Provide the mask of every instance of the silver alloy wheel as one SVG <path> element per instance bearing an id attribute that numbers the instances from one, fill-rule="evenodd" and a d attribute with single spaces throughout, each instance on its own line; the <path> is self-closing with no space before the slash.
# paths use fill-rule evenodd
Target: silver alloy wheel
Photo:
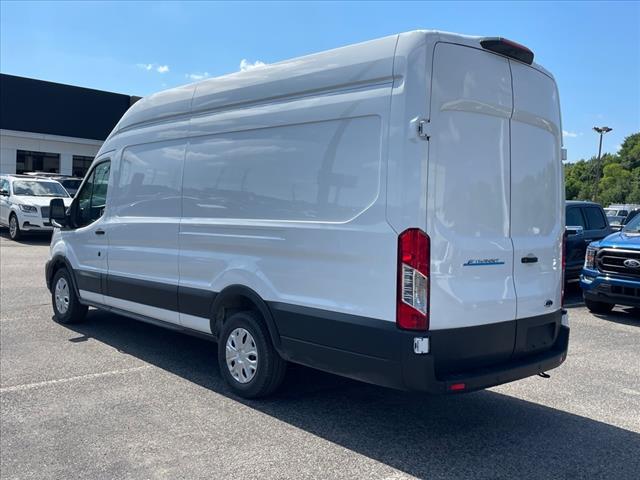
<path id="1" fill-rule="evenodd" d="M 17 233 L 18 225 L 17 220 L 15 215 L 12 215 L 10 219 L 9 225 L 10 237 L 14 239 Z"/>
<path id="2" fill-rule="evenodd" d="M 244 328 L 236 328 L 230 334 L 226 342 L 226 363 L 229 371 L 234 379 L 243 384 L 250 382 L 255 376 L 258 366 L 258 355 L 255 341 L 251 334 Z"/>
<path id="3" fill-rule="evenodd" d="M 59 313 L 63 315 L 66 313 L 69 307 L 69 288 L 68 283 L 64 277 L 60 277 L 57 282 L 55 288 L 55 296 L 56 308 Z"/>

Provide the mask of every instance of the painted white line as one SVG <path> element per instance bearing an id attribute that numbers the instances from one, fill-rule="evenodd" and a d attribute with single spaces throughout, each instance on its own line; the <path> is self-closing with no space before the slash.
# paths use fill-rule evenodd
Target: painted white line
<path id="1" fill-rule="evenodd" d="M 32 383 L 0 388 L 0 394 L 20 391 L 24 391 L 38 388 L 48 386 L 68 383 L 103 377 L 119 375 L 144 370 L 152 367 L 149 365 L 126 369 L 116 370 L 98 373 L 89 374 L 78 376 Z"/>

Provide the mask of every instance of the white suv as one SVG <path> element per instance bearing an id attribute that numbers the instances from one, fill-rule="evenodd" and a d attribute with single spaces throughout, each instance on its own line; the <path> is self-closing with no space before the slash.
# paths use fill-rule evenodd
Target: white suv
<path id="1" fill-rule="evenodd" d="M 0 225 L 8 226 L 10 238 L 17 241 L 24 231 L 49 231 L 53 229 L 49 221 L 49 204 L 52 198 L 62 198 L 65 206 L 70 206 L 71 198 L 68 193 L 60 183 L 56 181 L 39 179 L 25 176 L 1 176 L 0 181 Z"/>

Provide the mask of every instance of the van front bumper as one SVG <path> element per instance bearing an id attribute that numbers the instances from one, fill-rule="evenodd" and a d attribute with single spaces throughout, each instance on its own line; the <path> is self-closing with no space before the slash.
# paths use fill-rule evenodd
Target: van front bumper
<path id="1" fill-rule="evenodd" d="M 593 270 L 584 269 L 580 278 L 580 285 L 583 291 L 584 298 L 589 300 L 632 307 L 640 307 L 640 280 L 612 277 L 604 275 L 597 271 Z"/>

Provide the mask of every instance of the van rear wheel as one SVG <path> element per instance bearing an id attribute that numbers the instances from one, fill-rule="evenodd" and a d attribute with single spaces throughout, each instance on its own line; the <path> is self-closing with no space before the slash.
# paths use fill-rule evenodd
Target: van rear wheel
<path id="1" fill-rule="evenodd" d="M 244 311 L 233 314 L 223 325 L 218 345 L 218 360 L 221 373 L 225 381 L 237 395 L 246 398 L 255 398 L 267 396 L 275 391 L 282 383 L 286 369 L 286 361 L 281 358 L 273 346 L 268 330 L 263 319 L 258 313 L 251 311 Z"/>
<path id="2" fill-rule="evenodd" d="M 611 312 L 614 307 L 614 304 L 585 299 L 585 304 L 588 309 L 593 313 L 602 314 L 606 314 Z"/>

